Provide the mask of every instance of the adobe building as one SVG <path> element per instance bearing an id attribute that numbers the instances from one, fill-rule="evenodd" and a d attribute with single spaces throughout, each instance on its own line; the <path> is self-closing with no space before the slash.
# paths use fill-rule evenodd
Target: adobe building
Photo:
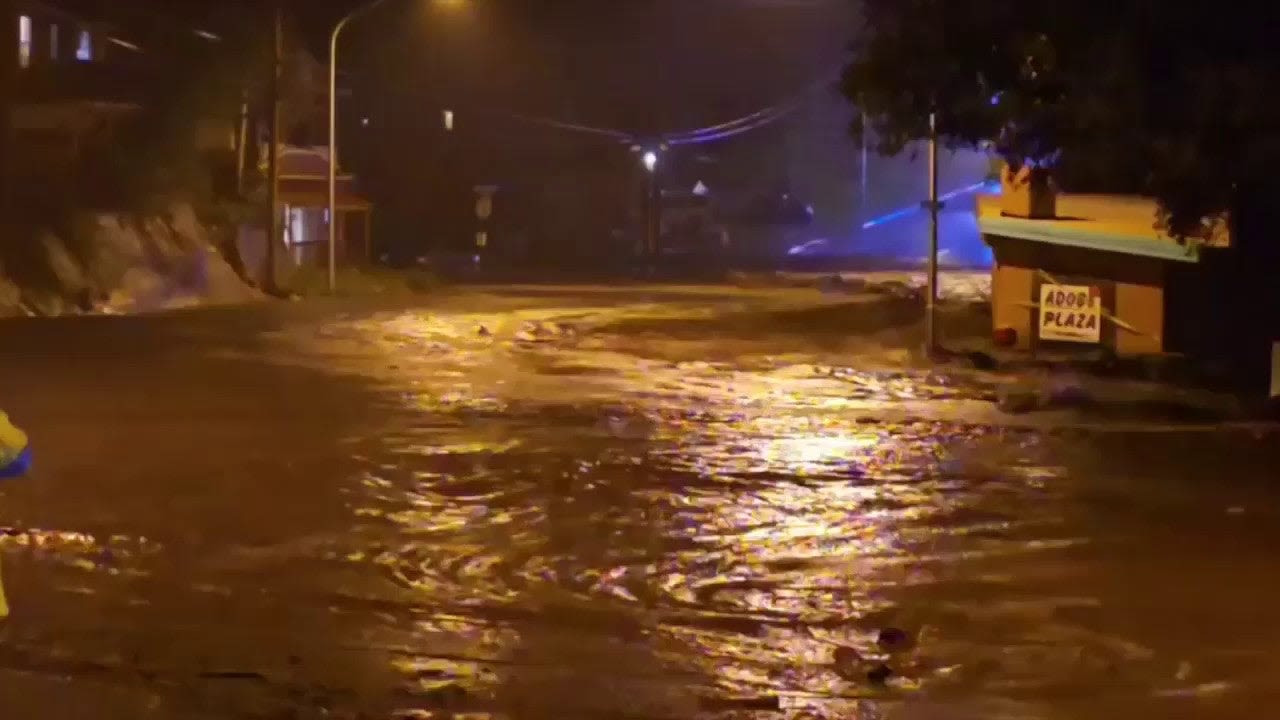
<path id="1" fill-rule="evenodd" d="M 1234 228 L 1223 218 L 1207 224 L 1203 236 L 1180 241 L 1162 230 L 1155 200 L 1133 196 L 1057 194 L 1045 175 L 1037 171 L 1010 172 L 1004 169 L 1000 194 L 978 197 L 978 222 L 983 238 L 993 251 L 992 303 L 993 331 L 998 344 L 1029 352 L 1049 351 L 1055 353 L 1106 349 L 1121 357 L 1187 355 L 1232 366 L 1242 386 L 1257 387 L 1264 368 L 1271 369 L 1277 328 L 1275 293 L 1242 291 L 1248 267 L 1256 264 L 1239 246 Z"/>
<path id="2" fill-rule="evenodd" d="M 284 244 L 296 265 L 328 266 L 328 175 L 329 151 L 327 147 L 284 146 L 279 151 L 280 178 L 279 201 L 282 205 Z M 353 175 L 339 167 L 336 177 L 336 209 L 335 256 L 338 266 L 359 266 L 372 263 L 372 204 L 357 192 Z M 268 149 L 262 153 L 264 157 L 270 154 Z"/>

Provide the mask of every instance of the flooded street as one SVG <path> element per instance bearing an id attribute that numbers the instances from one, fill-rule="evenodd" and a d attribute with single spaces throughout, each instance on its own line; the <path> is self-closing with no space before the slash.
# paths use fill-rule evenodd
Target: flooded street
<path id="1" fill-rule="evenodd" d="M 756 301 L 727 289 L 464 292 L 415 309 L 346 309 L 318 304 L 6 324 L 0 359 L 0 405 L 33 438 L 34 476 L 0 486 L 0 561 L 12 615 L 0 628 L 0 703 L 6 717 L 73 718 L 629 718 L 1087 719 L 1261 717 L 1280 692 L 1280 503 L 1280 435 L 1265 430 L 1066 423 L 1003 416 L 993 408 L 991 381 L 896 369 L 793 338 L 763 339 L 754 346 L 623 332 L 628 319 L 703 314 Z"/>

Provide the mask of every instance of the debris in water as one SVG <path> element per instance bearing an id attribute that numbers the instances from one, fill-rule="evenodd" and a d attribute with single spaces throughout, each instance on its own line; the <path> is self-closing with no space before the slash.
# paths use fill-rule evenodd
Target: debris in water
<path id="1" fill-rule="evenodd" d="M 864 661 L 863 657 L 855 648 L 847 646 L 837 646 L 833 654 L 833 670 L 839 676 L 847 680 L 857 680 L 860 676 Z"/>
<path id="2" fill-rule="evenodd" d="M 863 661 L 862 655 L 853 647 L 845 646 L 839 646 L 834 650 L 833 657 L 833 662 L 837 665 L 848 665 L 860 663 Z"/>
<path id="3" fill-rule="evenodd" d="M 1204 683 L 1190 687 L 1156 691 L 1154 696 L 1170 698 L 1183 698 L 1202 697 L 1222 694 L 1230 690 L 1232 685 L 1226 682 Z"/>
<path id="4" fill-rule="evenodd" d="M 747 710 L 770 711 L 780 711 L 780 702 L 778 696 L 760 696 L 758 697 L 730 698 L 702 697 L 699 703 L 703 710 L 712 711 Z"/>
<path id="5" fill-rule="evenodd" d="M 423 693 L 424 699 L 446 709 L 454 707 L 468 699 L 468 693 L 464 688 L 454 683 L 450 683 L 432 688 Z"/>
<path id="6" fill-rule="evenodd" d="M 1041 401 L 1038 392 L 1032 388 L 1012 386 L 1002 386 L 997 392 L 997 407 L 1003 412 L 1011 414 L 1024 414 L 1038 409 Z"/>
<path id="7" fill-rule="evenodd" d="M 884 663 L 880 663 L 867 671 L 866 676 L 868 681 L 877 685 L 884 685 L 894 674 L 891 668 Z"/>
<path id="8" fill-rule="evenodd" d="M 992 356 L 986 353 L 979 351 L 971 351 L 964 354 L 965 356 L 974 369 L 985 371 L 993 371 L 999 368 L 999 362 Z"/>
<path id="9" fill-rule="evenodd" d="M 888 652 L 897 652 L 910 649 L 913 643 L 910 635 L 900 628 L 892 627 L 881 629 L 877 639 L 877 644 L 884 650 Z"/>

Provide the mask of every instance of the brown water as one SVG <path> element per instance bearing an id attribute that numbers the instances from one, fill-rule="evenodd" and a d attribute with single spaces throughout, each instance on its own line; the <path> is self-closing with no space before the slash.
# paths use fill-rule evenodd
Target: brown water
<path id="1" fill-rule="evenodd" d="M 983 383 L 810 359 L 797 346 L 739 363 L 671 362 L 612 351 L 613 339 L 588 332 L 595 319 L 654 311 L 620 301 L 472 298 L 427 311 L 371 313 L 259 310 L 4 329 L 27 351 L 3 357 L 4 408 L 36 438 L 36 476 L 0 490 L 4 576 L 13 611 L 0 640 L 0 701 L 18 717 L 75 718 L 491 717 L 498 718 L 1224 718 L 1264 716 L 1279 683 L 1277 437 L 1266 432 L 1088 424 L 1012 426 L 990 408 Z M 573 331 L 530 330 L 529 318 L 561 318 Z M 876 637 L 887 628 L 903 630 L 901 647 L 881 648 Z M 886 683 L 867 679 L 881 662 L 893 672 Z"/>

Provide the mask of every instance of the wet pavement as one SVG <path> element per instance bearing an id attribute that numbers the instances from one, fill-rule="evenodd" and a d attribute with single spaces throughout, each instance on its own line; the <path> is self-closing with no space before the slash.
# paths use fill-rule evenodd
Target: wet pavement
<path id="1" fill-rule="evenodd" d="M 1280 563 L 1280 436 L 1264 429 L 1035 421 L 998 414 L 987 381 L 883 366 L 792 340 L 726 353 L 713 337 L 666 346 L 660 335 L 621 336 L 624 321 L 765 304 L 732 289 L 472 290 L 411 309 L 282 304 L 151 317 L 28 321 L 0 326 L 0 404 L 34 439 L 37 468 L 32 478 L 0 486 L 0 558 L 13 614 L 0 628 L 0 704 L 6 717 L 75 718 L 886 718 L 1240 718 L 1265 716 L 1280 690 Z"/>

